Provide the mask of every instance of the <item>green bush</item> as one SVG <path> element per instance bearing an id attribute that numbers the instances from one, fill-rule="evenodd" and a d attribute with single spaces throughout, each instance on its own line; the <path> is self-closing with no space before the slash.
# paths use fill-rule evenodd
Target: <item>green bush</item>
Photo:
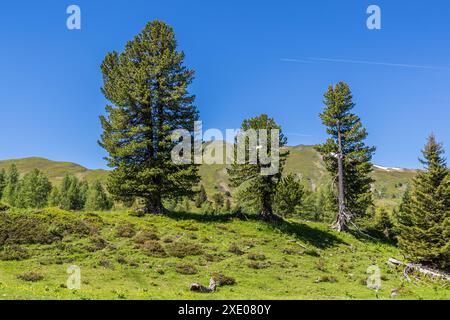
<path id="1" fill-rule="evenodd" d="M 170 244 L 166 247 L 169 254 L 170 255 L 178 258 L 182 258 L 188 256 L 192 256 L 201 255 L 203 252 L 202 247 L 194 243 L 183 241 L 178 241 Z"/>
<path id="2" fill-rule="evenodd" d="M 21 274 L 17 275 L 17 278 L 24 281 L 31 282 L 37 282 L 43 280 L 44 278 L 42 274 L 32 271 L 28 271 L 30 272 L 25 272 Z"/>
<path id="3" fill-rule="evenodd" d="M 0 260 L 7 261 L 19 261 L 27 259 L 30 257 L 28 250 L 24 248 L 17 245 L 13 245 L 9 246 L 5 246 L 1 252 L 0 250 Z"/>

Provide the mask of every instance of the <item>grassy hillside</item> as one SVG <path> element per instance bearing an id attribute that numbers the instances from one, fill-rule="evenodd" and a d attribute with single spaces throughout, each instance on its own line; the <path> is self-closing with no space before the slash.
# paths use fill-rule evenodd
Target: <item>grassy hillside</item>
<path id="1" fill-rule="evenodd" d="M 31 157 L 22 159 L 6 160 L 0 161 L 0 170 L 9 168 L 11 164 L 15 164 L 22 175 L 36 168 L 45 173 L 49 178 L 52 183 L 59 183 L 63 178 L 65 174 L 71 174 L 76 176 L 81 179 L 85 179 L 89 181 L 98 180 L 104 180 L 107 175 L 107 170 L 90 170 L 77 164 L 69 162 L 59 162 L 37 157 Z"/>
<path id="2" fill-rule="evenodd" d="M 21 221 L 22 228 L 0 228 L 0 244 L 7 244 L 0 251 L 0 299 L 393 299 L 390 292 L 395 289 L 398 293 L 397 299 L 450 299 L 450 289 L 442 283 L 424 279 L 420 282 L 407 283 L 401 272 L 387 265 L 388 257 L 403 258 L 397 249 L 390 245 L 361 239 L 347 234 L 337 234 L 321 224 L 290 220 L 278 225 L 270 225 L 254 220 L 243 222 L 224 216 L 209 217 L 193 214 L 173 214 L 169 217 L 155 216 L 133 217 L 124 212 L 89 214 L 48 210 L 38 212 L 10 213 L 0 213 L 1 221 Z M 218 292 L 210 294 L 197 294 L 189 291 L 190 282 L 200 282 L 207 285 L 210 277 L 215 272 L 227 277 L 228 285 L 219 286 Z M 377 265 L 381 270 L 382 287 L 378 293 L 366 287 L 367 267 Z M 69 290 L 66 286 L 68 266 L 76 265 L 81 268 L 81 289 L 77 291 Z M 47 232 L 51 221 L 52 233 Z M 5 231 L 9 236 L 5 241 Z"/>
<path id="3" fill-rule="evenodd" d="M 293 173 L 308 182 L 312 189 L 331 184 L 331 180 L 325 168 L 322 160 L 320 156 L 315 150 L 313 146 L 302 146 L 288 147 L 290 154 L 286 163 L 286 173 Z M 40 158 L 27 158 L 23 159 L 0 161 L 0 169 L 9 167 L 10 163 L 15 163 L 22 174 L 28 172 L 34 168 L 38 168 L 47 174 L 53 183 L 59 183 L 66 173 L 73 174 L 82 179 L 84 178 L 89 181 L 106 179 L 108 171 L 104 170 L 90 170 L 76 164 L 68 162 L 58 162 Z M 403 194 L 411 180 L 415 175 L 415 171 L 411 170 L 402 170 L 376 167 L 374 171 L 373 176 L 376 182 L 374 186 L 377 203 L 388 206 L 393 206 L 398 204 Z M 217 192 L 233 191 L 229 184 L 225 164 L 221 165 L 204 165 L 200 166 L 200 174 L 202 179 L 202 183 L 210 196 Z"/>

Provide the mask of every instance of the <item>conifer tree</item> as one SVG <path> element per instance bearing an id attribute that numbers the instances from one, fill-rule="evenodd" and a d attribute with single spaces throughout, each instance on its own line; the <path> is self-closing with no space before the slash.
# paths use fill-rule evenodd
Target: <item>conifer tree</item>
<path id="1" fill-rule="evenodd" d="M 12 164 L 9 168 L 6 177 L 6 184 L 5 188 L 3 192 L 3 198 L 5 202 L 11 206 L 15 206 L 17 189 L 19 181 L 19 173 L 15 164 Z"/>
<path id="2" fill-rule="evenodd" d="M 3 192 L 6 186 L 6 173 L 4 169 L 1 169 L 0 172 L 0 200 L 1 200 L 3 196 Z"/>
<path id="3" fill-rule="evenodd" d="M 412 190 L 406 195 L 400 208 L 398 221 L 400 233 L 398 239 L 399 246 L 407 257 L 414 262 L 429 264 L 446 269 L 450 269 L 450 174 L 444 156 L 444 150 L 442 144 L 437 143 L 434 135 L 431 134 L 425 147 L 422 152 L 423 156 L 422 162 L 424 166 L 424 170 L 419 172 L 413 182 Z"/>
<path id="4" fill-rule="evenodd" d="M 199 192 L 196 196 L 195 201 L 195 205 L 197 208 L 201 208 L 204 202 L 205 203 L 208 199 L 207 194 L 205 189 L 203 185 L 201 185 Z"/>
<path id="5" fill-rule="evenodd" d="M 48 197 L 52 187 L 48 177 L 36 168 L 28 173 L 23 177 L 18 184 L 16 196 L 16 206 L 20 208 L 42 208 L 46 206 L 48 202 Z"/>
<path id="6" fill-rule="evenodd" d="M 224 205 L 224 197 L 222 193 L 217 193 L 213 195 L 213 200 L 215 207 L 216 212 L 219 212 L 221 207 Z"/>
<path id="7" fill-rule="evenodd" d="M 160 21 L 154 21 L 147 24 L 143 31 L 126 44 L 125 49 L 122 53 L 112 52 L 107 54 L 101 66 L 104 82 L 102 91 L 111 104 L 106 107 L 107 115 L 101 117 L 103 132 L 100 144 L 109 154 L 106 161 L 113 170 L 109 176 L 108 189 L 118 200 L 130 197 L 138 197 L 145 201 L 145 213 L 164 213 L 163 201 L 175 197 L 194 196 L 194 187 L 199 183 L 198 168 L 194 164 L 175 164 L 171 158 L 171 152 L 175 144 L 171 139 L 172 132 L 177 129 L 184 129 L 193 132 L 195 122 L 198 118 L 198 112 L 193 104 L 195 97 L 187 92 L 193 78 L 194 72 L 183 65 L 184 53 L 177 50 L 177 45 L 173 28 Z"/>
<path id="8" fill-rule="evenodd" d="M 99 181 L 95 181 L 90 187 L 88 193 L 85 207 L 87 211 L 88 210 L 99 211 L 105 210 L 109 210 L 112 208 L 113 204 L 106 193 L 102 185 Z"/>
<path id="9" fill-rule="evenodd" d="M 61 202 L 59 190 L 57 186 L 53 186 L 53 187 L 49 195 L 49 201 L 48 203 L 50 207 L 59 207 Z"/>
<path id="10" fill-rule="evenodd" d="M 270 135 L 270 130 L 279 130 L 279 146 L 280 150 L 278 162 L 279 169 L 276 173 L 267 175 L 262 174 L 262 169 L 271 166 L 266 164 L 258 157 L 256 164 L 250 162 L 248 156 L 251 152 L 253 147 L 246 140 L 246 158 L 244 164 L 240 164 L 236 161 L 227 169 L 230 180 L 231 187 L 240 187 L 237 196 L 241 204 L 259 211 L 260 218 L 269 221 L 273 219 L 273 201 L 277 186 L 281 178 L 288 152 L 282 149 L 287 143 L 287 139 L 283 134 L 280 126 L 273 119 L 264 114 L 254 118 L 244 120 L 241 127 L 242 131 L 257 130 L 263 129 L 268 131 L 267 136 L 268 140 L 271 140 Z M 272 158 L 271 141 L 267 142 L 267 156 Z M 237 148 L 235 144 L 235 155 Z"/>
<path id="11" fill-rule="evenodd" d="M 231 202 L 229 198 L 227 198 L 225 202 L 224 208 L 225 212 L 226 213 L 230 213 L 231 211 Z"/>
<path id="12" fill-rule="evenodd" d="M 66 175 L 63 179 L 60 190 L 59 189 L 60 208 L 66 210 L 82 210 L 85 204 L 84 202 L 84 196 L 82 192 L 82 185 L 76 177 L 71 175 Z"/>
<path id="13" fill-rule="evenodd" d="M 299 206 L 301 205 L 304 194 L 304 188 L 301 182 L 296 178 L 294 174 L 289 174 L 281 180 L 281 181 L 278 185 L 275 196 L 275 206 L 276 212 L 284 216 L 287 215 L 291 215 L 295 214 Z"/>
<path id="14" fill-rule="evenodd" d="M 335 202 L 339 209 L 336 221 L 332 227 L 339 231 L 345 231 L 351 219 L 364 216 L 368 208 L 373 205 L 371 186 L 373 180 L 370 175 L 373 170 L 371 160 L 376 148 L 367 146 L 364 141 L 368 135 L 358 116 L 351 112 L 354 107 L 353 98 L 349 87 L 346 83 L 340 82 L 335 87 L 330 86 L 324 96 L 325 109 L 320 115 L 330 137 L 325 143 L 317 147 L 317 151 L 321 153 L 327 169 L 335 181 L 338 196 Z"/>

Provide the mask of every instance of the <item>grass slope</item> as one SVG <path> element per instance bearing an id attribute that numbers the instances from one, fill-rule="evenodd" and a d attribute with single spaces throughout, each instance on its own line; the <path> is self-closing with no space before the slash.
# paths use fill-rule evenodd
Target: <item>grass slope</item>
<path id="1" fill-rule="evenodd" d="M 34 157 L 19 159 L 0 161 L 0 170 L 3 169 L 7 170 L 11 164 L 15 164 L 18 170 L 22 175 L 34 169 L 39 169 L 47 175 L 52 183 L 58 184 L 66 174 L 71 174 L 76 176 L 81 179 L 85 179 L 89 181 L 98 180 L 103 181 L 106 177 L 108 172 L 105 170 L 90 170 L 84 167 L 74 163 L 53 161 L 44 158 Z"/>
<path id="2" fill-rule="evenodd" d="M 335 233 L 322 224 L 290 220 L 275 226 L 252 220 L 242 222 L 227 216 L 206 217 L 198 214 L 184 213 L 173 214 L 169 217 L 157 216 L 133 217 L 124 212 L 100 213 L 96 216 L 48 209 L 40 212 L 25 212 L 26 217 L 45 217 L 53 221 L 71 221 L 75 219 L 89 219 L 96 222 L 96 228 L 91 228 L 90 234 L 66 234 L 62 239 L 46 244 L 23 244 L 19 247 L 13 247 L 16 252 L 27 251 L 29 257 L 21 261 L 0 261 L 0 299 L 391 299 L 391 290 L 398 289 L 399 295 L 394 299 L 450 299 L 450 289 L 437 282 L 406 283 L 401 271 L 388 266 L 386 262 L 389 257 L 402 258 L 396 248 L 388 244 L 367 241 L 348 234 Z M 189 284 L 198 281 L 206 285 L 209 281 L 210 275 L 217 272 L 235 279 L 235 285 L 219 287 L 217 292 L 212 294 L 197 294 L 189 291 Z M 82 284 L 79 292 L 66 289 L 67 268 L 73 264 L 81 268 Z M 381 268 L 382 286 L 378 293 L 366 287 L 367 267 L 377 265 Z M 18 275 L 26 276 L 28 271 L 44 279 L 33 282 L 19 279 Z M 147 237 L 153 239 L 143 246 L 140 230 L 147 230 Z M 22 238 L 13 236 L 9 230 L 10 242 L 20 242 Z M 5 254 L 5 245 L 0 255 L 4 260 L 15 256 Z M 39 238 L 36 230 L 44 229 L 34 223 L 33 236 Z M 5 232 L 0 222 L 0 233 Z M 18 213 L 6 213 L 11 216 Z"/>

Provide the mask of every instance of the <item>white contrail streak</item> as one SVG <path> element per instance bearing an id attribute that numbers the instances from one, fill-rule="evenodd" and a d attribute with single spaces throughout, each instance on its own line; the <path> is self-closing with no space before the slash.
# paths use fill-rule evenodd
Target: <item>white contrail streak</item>
<path id="1" fill-rule="evenodd" d="M 287 62 L 307 63 L 328 62 L 343 63 L 358 64 L 373 65 L 393 67 L 410 68 L 420 69 L 443 70 L 450 70 L 450 67 L 438 66 L 421 65 L 407 64 L 394 63 L 380 62 L 371 61 L 353 60 L 345 59 L 323 58 L 308 58 L 308 60 L 296 59 L 287 58 L 283 58 L 280 60 Z"/>

